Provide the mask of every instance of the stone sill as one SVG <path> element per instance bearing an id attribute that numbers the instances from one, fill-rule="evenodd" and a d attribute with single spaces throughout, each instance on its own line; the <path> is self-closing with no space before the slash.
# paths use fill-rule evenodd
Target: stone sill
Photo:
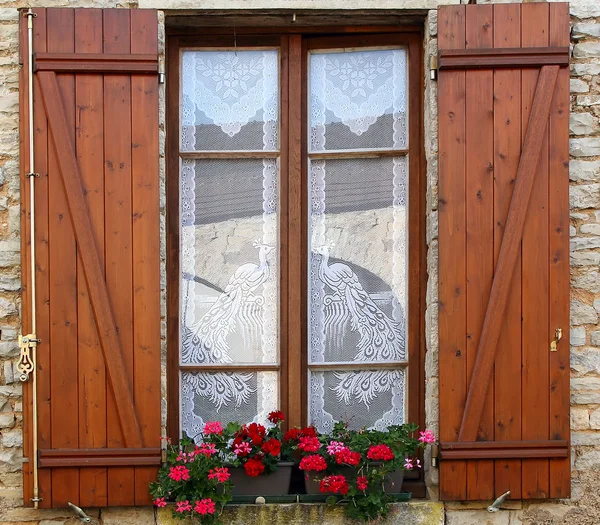
<path id="1" fill-rule="evenodd" d="M 223 514 L 223 524 L 228 525 L 304 525 L 309 524 L 332 525 L 344 525 L 357 524 L 345 518 L 342 506 L 330 507 L 325 504 L 298 503 L 299 504 L 245 505 L 227 505 Z M 444 525 L 444 506 L 442 502 L 421 501 L 415 500 L 409 502 L 393 504 L 393 509 L 391 515 L 386 521 L 378 522 L 379 525 Z M 157 525 L 191 525 L 192 521 L 181 521 L 172 517 L 172 508 L 158 509 L 156 521 Z"/>

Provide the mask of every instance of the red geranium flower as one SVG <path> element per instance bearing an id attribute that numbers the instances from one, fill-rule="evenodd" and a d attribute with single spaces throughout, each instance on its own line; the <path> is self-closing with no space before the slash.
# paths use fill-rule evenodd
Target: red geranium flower
<path id="1" fill-rule="evenodd" d="M 206 498 L 195 502 L 194 511 L 201 515 L 212 514 L 215 512 L 215 503 L 210 498 Z"/>
<path id="2" fill-rule="evenodd" d="M 244 464 L 244 468 L 247 475 L 252 477 L 256 477 L 263 473 L 265 469 L 264 463 L 258 459 L 251 458 Z"/>
<path id="3" fill-rule="evenodd" d="M 269 412 L 268 419 L 271 423 L 276 424 L 279 422 L 284 421 L 285 417 L 284 418 L 284 413 L 281 411 L 274 411 L 270 413 Z"/>
<path id="4" fill-rule="evenodd" d="M 324 493 L 328 492 L 333 493 L 338 493 L 344 495 L 348 492 L 348 483 L 344 475 L 332 475 L 324 478 L 323 479 L 320 484 L 320 491 Z"/>
<path id="5" fill-rule="evenodd" d="M 262 446 L 262 450 L 266 453 L 271 455 L 276 456 L 280 454 L 281 447 L 281 443 L 279 440 L 272 438 L 265 442 Z"/>
<path id="6" fill-rule="evenodd" d="M 358 477 L 357 478 L 357 487 L 358 489 L 363 491 L 367 489 L 368 487 L 368 478 L 365 476 L 360 476 Z"/>
<path id="7" fill-rule="evenodd" d="M 319 450 L 321 444 L 318 438 L 314 437 L 300 437 L 298 447 L 301 450 L 305 452 L 315 452 Z"/>
<path id="8" fill-rule="evenodd" d="M 170 469 L 169 473 L 169 477 L 174 481 L 187 481 L 190 477 L 188 468 L 184 466 L 175 466 Z"/>
<path id="9" fill-rule="evenodd" d="M 309 426 L 300 430 L 300 434 L 305 437 L 316 437 L 317 435 L 316 430 L 314 426 Z"/>
<path id="10" fill-rule="evenodd" d="M 383 444 L 375 445 L 370 447 L 367 453 L 367 458 L 373 460 L 378 461 L 376 460 L 382 461 L 393 460 L 395 456 L 392 451 L 387 445 Z"/>
<path id="11" fill-rule="evenodd" d="M 310 455 L 302 458 L 298 467 L 302 470 L 311 471 L 321 471 L 326 469 L 327 465 L 325 460 L 322 456 L 318 455 Z"/>
<path id="12" fill-rule="evenodd" d="M 339 464 L 346 464 L 352 466 L 356 466 L 360 463 L 361 457 L 360 453 L 352 451 L 346 448 L 339 451 L 335 453 L 336 462 Z"/>
<path id="13" fill-rule="evenodd" d="M 300 435 L 300 430 L 296 428 L 293 428 L 284 433 L 284 441 L 294 441 L 298 439 Z"/>

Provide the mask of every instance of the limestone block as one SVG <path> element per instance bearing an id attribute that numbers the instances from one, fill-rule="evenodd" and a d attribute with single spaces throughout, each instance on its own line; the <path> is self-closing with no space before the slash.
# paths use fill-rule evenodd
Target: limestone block
<path id="1" fill-rule="evenodd" d="M 600 347 L 600 331 L 595 331 L 590 333 L 590 341 L 592 345 Z"/>
<path id="2" fill-rule="evenodd" d="M 573 36 L 577 37 L 584 36 L 589 36 L 600 37 L 600 24 L 596 23 L 577 23 L 573 25 Z"/>
<path id="3" fill-rule="evenodd" d="M 600 465 L 600 450 L 588 449 L 583 450 L 576 455 L 574 465 L 576 470 L 588 470 L 592 468 Z"/>
<path id="4" fill-rule="evenodd" d="M 573 76 L 596 75 L 600 74 L 600 64 L 596 63 L 573 63 L 572 66 L 571 72 Z"/>
<path id="5" fill-rule="evenodd" d="M 584 138 L 578 138 L 569 140 L 570 152 L 571 155 L 577 157 L 583 157 L 596 156 L 600 155 L 600 139 L 595 137 L 588 137 Z"/>
<path id="6" fill-rule="evenodd" d="M 9 342 L 0 342 L 0 357 L 4 358 L 9 357 L 15 357 L 19 355 L 19 348 L 17 343 L 13 341 Z"/>
<path id="7" fill-rule="evenodd" d="M 597 271 L 588 271 L 586 272 L 582 272 L 581 275 L 573 276 L 571 280 L 571 284 L 573 288 L 577 288 L 587 290 L 594 293 L 600 293 L 600 273 Z"/>
<path id="8" fill-rule="evenodd" d="M 580 405 L 583 404 L 600 404 L 600 378 L 594 377 L 579 377 L 577 378 L 571 378 L 571 400 L 572 404 Z"/>
<path id="9" fill-rule="evenodd" d="M 600 161 L 578 160 L 571 160 L 569 166 L 569 174 L 570 180 L 579 182 L 588 181 L 596 182 L 600 181 Z M 584 114 L 576 114 L 580 116 Z"/>
<path id="10" fill-rule="evenodd" d="M 22 446 L 23 442 L 22 429 L 15 429 L 3 432 L 2 433 L 2 446 L 7 448 L 18 447 Z"/>
<path id="11" fill-rule="evenodd" d="M 571 251 L 575 252 L 579 250 L 587 250 L 594 249 L 600 247 L 600 237 L 575 237 L 570 240 Z"/>
<path id="12" fill-rule="evenodd" d="M 569 226 L 569 231 L 570 237 L 574 237 L 575 236 L 577 232 L 576 228 L 572 225 Z"/>
<path id="13" fill-rule="evenodd" d="M 570 79 L 570 92 L 573 93 L 585 93 L 589 92 L 589 85 L 585 81 L 578 79 Z"/>
<path id="14" fill-rule="evenodd" d="M 588 135 L 594 133 L 597 128 L 597 119 L 590 113 L 571 113 L 570 117 L 570 121 L 569 128 L 571 134 L 580 135 Z M 584 81 L 585 85 L 587 89 L 587 83 L 586 85 Z"/>
<path id="15" fill-rule="evenodd" d="M 586 331 L 584 327 L 576 327 L 571 329 L 570 334 L 570 342 L 571 346 L 581 346 L 585 345 L 586 341 Z"/>
<path id="16" fill-rule="evenodd" d="M 495 513 L 490 513 L 485 509 L 479 509 L 477 510 L 449 510 L 446 514 L 446 525 L 510 525 L 516 523 L 511 520 L 511 512 L 504 511 Z"/>
<path id="17" fill-rule="evenodd" d="M 577 105 L 582 106 L 591 106 L 600 105 L 600 95 L 578 95 L 576 98 Z"/>
<path id="18" fill-rule="evenodd" d="M 571 186 L 569 190 L 570 198 L 570 205 L 572 209 L 600 208 L 600 184 L 587 184 L 585 185 Z"/>
<path id="19" fill-rule="evenodd" d="M 589 416 L 589 424 L 592 429 L 600 429 L 600 408 L 596 408 Z"/>
<path id="20" fill-rule="evenodd" d="M 583 42 L 577 44 L 574 46 L 573 55 L 574 58 L 591 58 L 600 57 L 600 42 Z"/>
<path id="21" fill-rule="evenodd" d="M 592 324 L 596 324 L 598 320 L 598 314 L 592 305 L 586 304 L 576 299 L 571 301 L 570 310 L 571 325 Z"/>
<path id="22" fill-rule="evenodd" d="M 581 19 L 600 17 L 600 4 L 595 0 L 578 0 L 570 3 L 570 13 L 571 15 Z"/>
<path id="23" fill-rule="evenodd" d="M 570 416 L 571 428 L 575 430 L 585 430 L 590 428 L 590 416 L 589 412 L 587 408 L 571 407 Z"/>
<path id="24" fill-rule="evenodd" d="M 574 446 L 600 446 L 600 433 L 596 432 L 591 432 L 571 432 L 571 444 Z"/>

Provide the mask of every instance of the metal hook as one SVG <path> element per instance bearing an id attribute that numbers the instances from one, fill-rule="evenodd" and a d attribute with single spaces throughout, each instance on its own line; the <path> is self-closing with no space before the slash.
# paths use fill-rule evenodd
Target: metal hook
<path id="1" fill-rule="evenodd" d="M 507 499 L 510 494 L 510 491 L 507 491 L 496 499 L 487 509 L 489 513 L 498 512 L 500 509 L 500 505 Z"/>

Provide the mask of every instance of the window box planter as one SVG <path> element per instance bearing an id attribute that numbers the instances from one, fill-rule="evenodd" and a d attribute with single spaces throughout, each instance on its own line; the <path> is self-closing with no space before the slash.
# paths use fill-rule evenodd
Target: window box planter
<path id="1" fill-rule="evenodd" d="M 384 487 L 385 493 L 400 493 L 401 491 L 404 475 L 404 469 L 398 468 L 397 470 L 387 475 Z M 321 494 L 320 489 L 320 482 L 327 474 L 309 472 L 304 475 L 306 494 L 311 495 Z M 339 474 L 346 476 L 348 478 L 352 478 L 356 477 L 356 469 L 349 467 L 343 467 L 339 469 Z M 380 465 L 380 463 L 374 463 L 371 465 L 375 466 Z"/>
<path id="2" fill-rule="evenodd" d="M 233 489 L 232 494 L 234 498 L 238 496 L 267 496 L 288 495 L 293 465 L 293 462 L 279 462 L 277 470 L 270 474 L 253 477 L 247 475 L 243 467 L 236 467 L 230 468 L 230 480 L 233 484 Z"/>

